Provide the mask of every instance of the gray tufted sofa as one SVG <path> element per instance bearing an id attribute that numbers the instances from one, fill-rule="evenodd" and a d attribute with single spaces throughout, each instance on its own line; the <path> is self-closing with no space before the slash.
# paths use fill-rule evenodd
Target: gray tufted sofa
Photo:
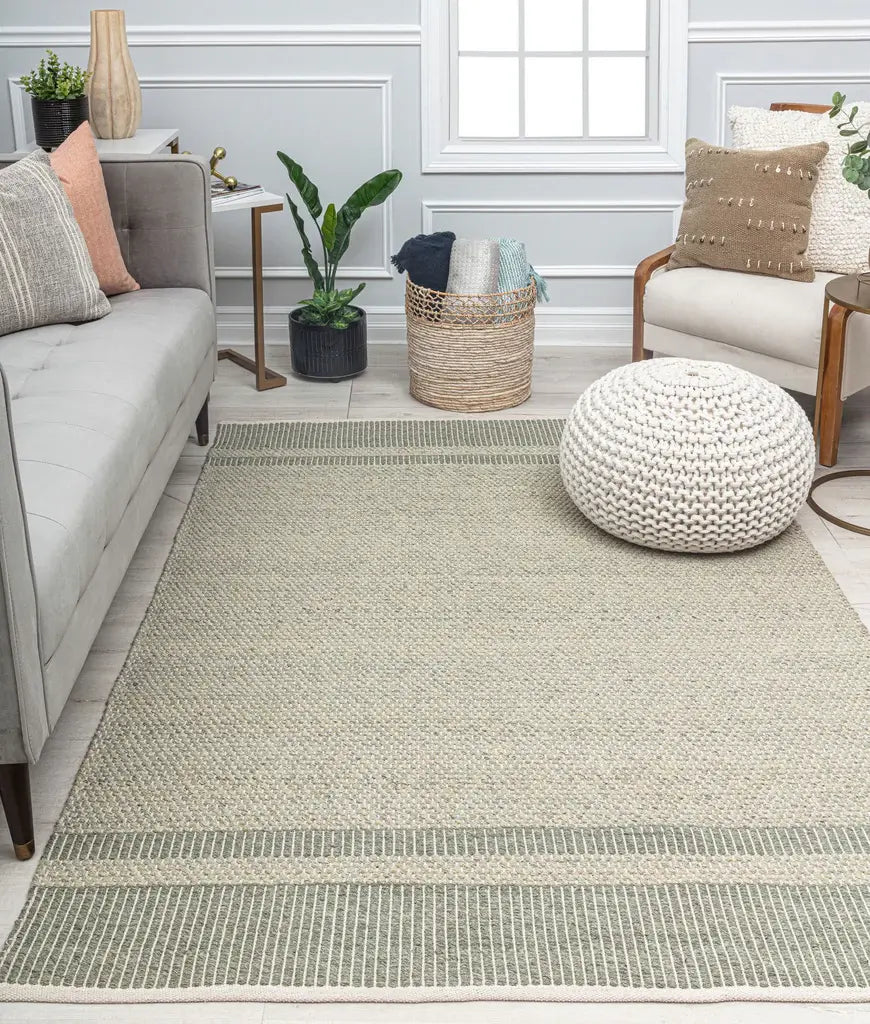
<path id="1" fill-rule="evenodd" d="M 216 334 L 208 170 L 197 158 L 168 155 L 101 159 L 112 212 L 126 265 L 142 290 L 111 298 L 112 312 L 98 322 L 47 326 L 0 337 L 0 610 L 0 793 L 17 857 L 27 859 L 34 851 L 28 764 L 35 762 L 59 717 L 103 619 L 194 424 L 200 445 L 208 442 L 207 401 L 216 363 Z M 16 158 L 0 156 L 0 167 Z"/>

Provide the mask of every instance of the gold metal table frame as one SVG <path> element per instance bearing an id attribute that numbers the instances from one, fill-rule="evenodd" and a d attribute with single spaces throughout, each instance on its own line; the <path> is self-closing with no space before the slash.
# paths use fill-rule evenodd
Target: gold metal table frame
<path id="1" fill-rule="evenodd" d="M 218 351 L 218 359 L 227 359 L 255 374 L 255 386 L 258 391 L 268 390 L 286 385 L 287 377 L 268 368 L 265 362 L 263 274 L 262 235 L 262 216 L 266 213 L 283 211 L 283 203 L 273 203 L 268 205 L 250 207 L 251 221 L 252 278 L 254 330 L 254 358 L 252 359 L 232 348 L 223 348 Z"/>

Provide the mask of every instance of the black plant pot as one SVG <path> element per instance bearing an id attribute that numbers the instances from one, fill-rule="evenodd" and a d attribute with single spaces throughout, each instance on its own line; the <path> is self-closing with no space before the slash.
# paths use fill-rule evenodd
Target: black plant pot
<path id="1" fill-rule="evenodd" d="M 360 318 L 347 328 L 339 329 L 305 324 L 299 320 L 300 309 L 293 310 L 289 315 L 291 362 L 293 372 L 307 378 L 336 381 L 358 375 L 367 368 L 367 331 L 365 311 L 356 307 L 351 307 L 360 311 Z"/>
<path id="2" fill-rule="evenodd" d="M 72 99 L 62 100 L 42 100 L 31 96 L 32 114 L 36 144 L 43 149 L 50 150 L 56 148 L 83 122 L 88 120 L 89 109 L 87 95 Z"/>

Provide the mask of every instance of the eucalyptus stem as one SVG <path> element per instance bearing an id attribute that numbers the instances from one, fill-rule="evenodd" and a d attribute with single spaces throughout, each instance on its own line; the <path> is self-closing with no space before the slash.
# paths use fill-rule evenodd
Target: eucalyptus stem
<path id="1" fill-rule="evenodd" d="M 844 120 L 837 125 L 840 136 L 853 140 L 847 144 L 847 148 L 841 164 L 843 178 L 870 195 L 870 124 L 855 122 L 860 108 L 854 104 Z M 840 117 L 847 102 L 846 96 L 838 91 L 832 98 L 832 108 L 829 115 L 832 120 Z"/>

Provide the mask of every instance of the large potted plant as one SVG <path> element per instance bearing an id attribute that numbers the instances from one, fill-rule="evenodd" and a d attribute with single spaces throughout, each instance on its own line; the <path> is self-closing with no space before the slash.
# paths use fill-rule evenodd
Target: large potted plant
<path id="1" fill-rule="evenodd" d="M 367 367 L 366 312 L 352 302 L 364 287 L 364 282 L 350 289 L 337 290 L 336 285 L 338 266 L 349 245 L 352 229 L 367 208 L 383 204 L 396 189 L 402 178 L 401 171 L 394 169 L 383 171 L 362 184 L 337 211 L 333 202 L 323 209 L 317 188 L 306 176 L 301 165 L 281 151 L 276 154 L 283 164 L 318 232 L 323 252 L 322 268 L 314 256 L 299 209 L 288 194 L 287 199 L 293 219 L 301 240 L 303 261 L 314 286 L 314 296 L 303 301 L 289 315 L 291 362 L 293 371 L 301 376 L 318 379 L 337 380 L 357 375 Z"/>
<path id="2" fill-rule="evenodd" d="M 32 114 L 36 144 L 42 148 L 49 150 L 57 147 L 83 122 L 88 119 L 88 100 L 85 92 L 89 73 L 83 69 L 66 63 L 62 64 L 55 51 L 47 50 L 47 57 L 41 59 L 37 68 L 30 73 L 20 76 L 20 83 L 31 96 Z"/>

